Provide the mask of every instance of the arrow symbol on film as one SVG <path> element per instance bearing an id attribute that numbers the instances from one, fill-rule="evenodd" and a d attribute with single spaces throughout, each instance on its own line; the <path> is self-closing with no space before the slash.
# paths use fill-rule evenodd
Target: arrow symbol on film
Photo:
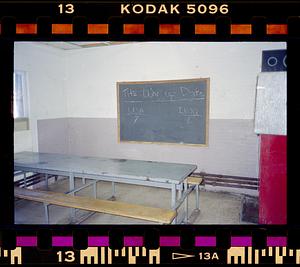
<path id="1" fill-rule="evenodd" d="M 193 257 L 195 257 L 195 255 L 184 254 L 178 253 L 172 253 L 172 260 L 181 259 Z"/>

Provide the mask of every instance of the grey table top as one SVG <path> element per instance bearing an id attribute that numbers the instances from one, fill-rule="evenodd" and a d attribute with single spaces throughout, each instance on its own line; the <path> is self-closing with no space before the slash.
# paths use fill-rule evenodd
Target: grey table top
<path id="1" fill-rule="evenodd" d="M 45 153 L 29 152 L 25 151 L 25 152 L 14 153 L 14 163 L 15 169 L 27 168 L 54 171 L 60 171 L 68 173 L 98 175 L 120 178 L 126 178 L 144 180 L 173 183 L 177 184 L 181 182 L 198 167 L 191 164 L 172 163 L 149 161 L 122 159 L 115 159 L 92 157 L 69 155 L 49 153 Z"/>

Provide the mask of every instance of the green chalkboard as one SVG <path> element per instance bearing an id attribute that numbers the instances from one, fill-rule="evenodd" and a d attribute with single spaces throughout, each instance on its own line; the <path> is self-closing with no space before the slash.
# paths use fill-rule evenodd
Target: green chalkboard
<path id="1" fill-rule="evenodd" d="M 209 91 L 209 78 L 203 78 L 199 79 L 174 80 L 162 81 L 132 82 L 117 82 L 118 109 L 118 134 L 120 142 L 145 142 L 200 145 L 208 145 L 208 139 Z"/>

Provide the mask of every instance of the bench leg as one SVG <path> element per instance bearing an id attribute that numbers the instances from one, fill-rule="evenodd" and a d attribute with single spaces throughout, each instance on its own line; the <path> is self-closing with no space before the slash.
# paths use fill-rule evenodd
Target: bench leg
<path id="1" fill-rule="evenodd" d="M 74 223 L 75 221 L 76 213 L 76 209 L 75 208 L 71 208 L 70 214 L 71 218 L 71 222 Z"/>
<path id="2" fill-rule="evenodd" d="M 188 215 L 188 197 L 186 197 L 185 204 L 185 223 L 188 223 L 189 220 Z"/>
<path id="3" fill-rule="evenodd" d="M 76 213 L 76 209 L 75 208 L 71 208 L 71 221 L 72 223 L 75 222 Z M 72 192 L 71 195 L 75 196 L 75 192 Z"/>
<path id="4" fill-rule="evenodd" d="M 84 178 L 82 178 L 82 183 L 85 184 L 86 184 L 86 179 Z"/>
<path id="5" fill-rule="evenodd" d="M 46 223 L 49 224 L 49 204 L 45 204 L 44 202 L 45 214 Z"/>

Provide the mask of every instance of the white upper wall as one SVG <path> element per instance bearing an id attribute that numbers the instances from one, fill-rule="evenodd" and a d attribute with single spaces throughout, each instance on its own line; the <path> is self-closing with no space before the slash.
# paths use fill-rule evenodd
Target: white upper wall
<path id="1" fill-rule="evenodd" d="M 262 50 L 287 48 L 285 43 L 247 42 L 234 43 L 228 42 L 137 42 L 134 43 L 94 48 L 66 51 L 67 57 L 67 85 L 66 89 L 68 117 L 117 118 L 116 82 L 123 81 L 143 81 L 199 78 L 210 77 L 210 119 L 254 119 L 255 92 L 257 76 L 261 69 L 261 62 Z"/>
<path id="2" fill-rule="evenodd" d="M 183 79 L 210 77 L 210 119 L 254 119 L 254 113 L 256 78 L 261 68 L 261 51 L 269 49 L 286 49 L 286 43 L 245 42 L 241 43 L 221 42 L 137 42 L 126 44 L 65 51 L 45 46 L 35 42 L 15 42 L 14 59 L 15 70 L 26 71 L 28 80 L 29 97 L 30 131 L 15 132 L 15 152 L 26 150 L 38 151 L 37 120 L 42 119 L 71 117 L 116 118 L 117 114 L 116 82 L 123 81 L 141 81 Z"/>
<path id="3" fill-rule="evenodd" d="M 56 49 L 43 46 L 37 43 L 15 42 L 14 53 L 15 54 L 14 61 L 14 69 L 17 70 L 25 71 L 27 74 L 29 94 L 29 107 L 30 117 L 34 117 L 36 119 L 42 119 L 66 117 L 67 113 L 65 102 L 66 100 L 65 90 L 64 90 L 66 74 L 66 65 L 63 51 Z"/>
<path id="4" fill-rule="evenodd" d="M 48 48 L 37 43 L 23 42 L 15 42 L 14 51 L 14 70 L 25 71 L 27 76 L 29 108 L 29 123 L 30 131 L 25 131 L 15 132 L 14 137 L 14 151 L 16 152 L 26 150 L 38 151 L 37 134 L 37 120 L 42 119 L 67 117 L 65 86 L 66 68 L 66 63 L 63 51 L 52 48 Z"/>

